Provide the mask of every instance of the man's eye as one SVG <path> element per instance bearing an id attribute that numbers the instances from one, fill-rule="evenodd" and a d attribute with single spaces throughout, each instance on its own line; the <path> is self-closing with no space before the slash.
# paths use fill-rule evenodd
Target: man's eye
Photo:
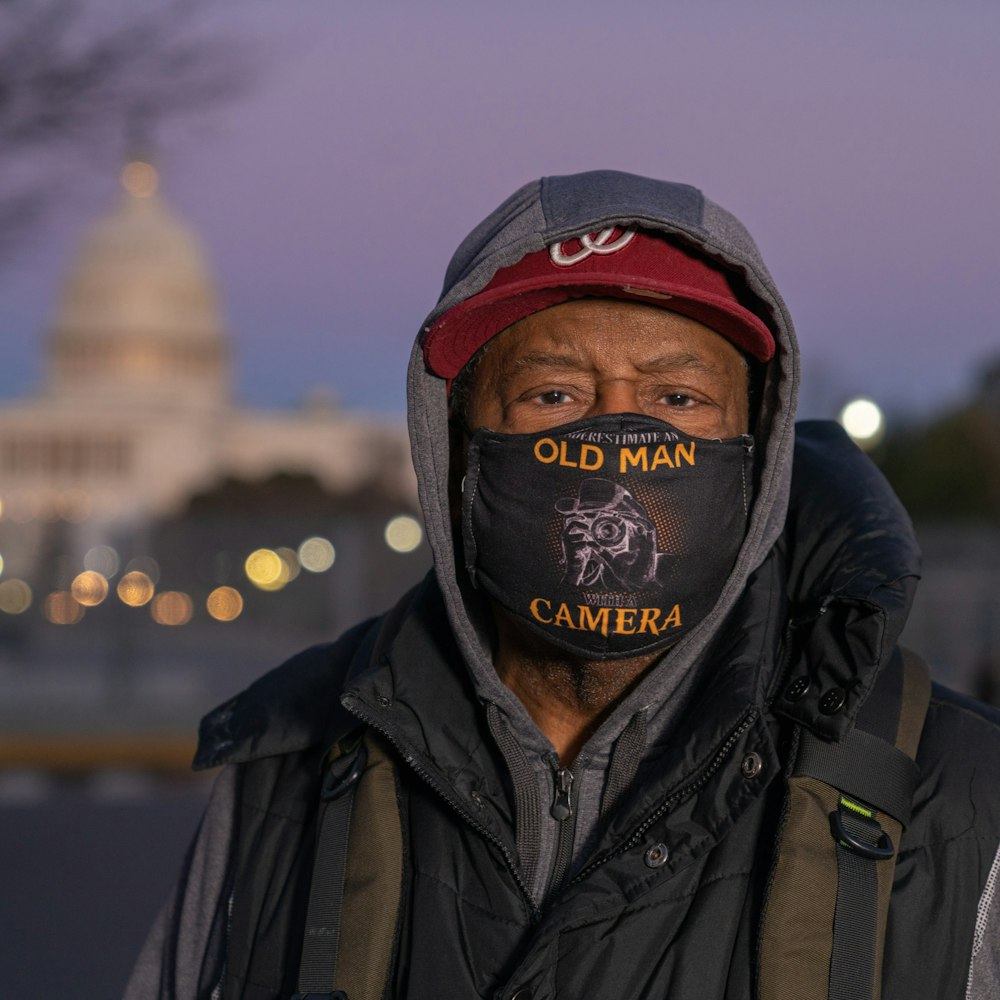
<path id="1" fill-rule="evenodd" d="M 691 396 L 678 392 L 665 394 L 662 398 L 668 406 L 681 408 L 691 406 L 696 402 Z"/>
<path id="2" fill-rule="evenodd" d="M 569 398 L 568 394 L 559 390 L 551 390 L 541 393 L 535 398 L 541 403 L 545 405 L 557 405 L 566 402 Z"/>

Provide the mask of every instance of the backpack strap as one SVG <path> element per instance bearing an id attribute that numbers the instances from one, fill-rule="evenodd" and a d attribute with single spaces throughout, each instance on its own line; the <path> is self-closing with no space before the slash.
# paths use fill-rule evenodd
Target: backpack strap
<path id="1" fill-rule="evenodd" d="M 369 728 L 340 742 L 330 751 L 322 787 L 315 856 L 297 989 L 291 1000 L 381 1000 L 393 959 L 403 880 L 403 838 L 394 762 L 389 752 Z"/>
<path id="2" fill-rule="evenodd" d="M 926 664 L 912 652 L 899 650 L 889 660 L 859 714 L 855 728 L 838 743 L 829 743 L 801 729 L 797 756 L 788 781 L 786 805 L 762 923 L 759 966 L 761 1000 L 879 1000 L 884 939 L 897 850 L 902 830 L 908 824 L 918 772 L 914 761 L 930 697 L 930 679 Z"/>

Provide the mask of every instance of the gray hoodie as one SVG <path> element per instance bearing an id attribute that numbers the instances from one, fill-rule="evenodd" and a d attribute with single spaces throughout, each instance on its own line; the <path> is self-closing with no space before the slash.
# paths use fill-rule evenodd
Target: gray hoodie
<path id="1" fill-rule="evenodd" d="M 523 186 L 471 232 L 451 258 L 440 299 L 426 321 L 411 357 L 408 384 L 411 443 L 429 542 L 451 622 L 520 798 L 537 797 L 536 807 L 521 811 L 541 820 L 537 829 L 518 828 L 519 849 L 537 902 L 543 897 L 552 865 L 558 824 L 548 816 L 560 770 L 554 749 L 516 697 L 500 681 L 494 670 L 485 610 L 463 567 L 456 566 L 448 492 L 448 405 L 445 381 L 427 371 L 420 342 L 437 317 L 482 290 L 499 270 L 544 247 L 617 224 L 668 233 L 721 266 L 773 332 L 778 350 L 769 367 L 756 431 L 758 460 L 755 495 L 748 530 L 731 576 L 706 619 L 663 655 L 660 662 L 617 707 L 583 748 L 572 768 L 576 815 L 573 857 L 583 857 L 603 806 L 606 812 L 615 791 L 628 784 L 645 747 L 663 737 L 691 688 L 699 655 L 779 536 L 784 524 L 791 471 L 794 414 L 798 377 L 798 353 L 790 317 L 750 235 L 738 220 L 689 185 L 658 181 L 615 171 L 597 171 L 542 179 Z"/>

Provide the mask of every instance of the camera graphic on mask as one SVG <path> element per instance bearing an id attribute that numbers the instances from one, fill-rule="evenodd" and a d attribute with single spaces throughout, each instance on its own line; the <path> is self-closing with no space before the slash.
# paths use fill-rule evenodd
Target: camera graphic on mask
<path id="1" fill-rule="evenodd" d="M 656 528 L 643 507 L 623 485 L 601 478 L 588 478 L 581 481 L 576 496 L 563 497 L 556 501 L 555 509 L 563 518 L 561 533 L 563 568 L 562 584 L 589 590 L 630 591 L 641 590 L 656 582 L 659 561 Z"/>

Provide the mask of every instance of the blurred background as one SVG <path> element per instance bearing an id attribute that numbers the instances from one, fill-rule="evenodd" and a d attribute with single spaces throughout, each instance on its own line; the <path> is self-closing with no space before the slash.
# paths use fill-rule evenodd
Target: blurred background
<path id="1" fill-rule="evenodd" d="M 449 254 L 471 226 L 521 183 L 543 174 L 611 167 L 692 183 L 742 217 L 756 237 L 797 322 L 804 360 L 801 415 L 840 420 L 883 469 L 911 511 L 925 555 L 925 578 L 905 640 L 928 658 L 938 679 L 988 700 L 1000 701 L 1000 350 L 995 311 L 1000 220 L 1000 8 L 986 0 L 857 2 L 622 2 L 347 4 L 318 0 L 279 5 L 258 0 L 0 0 L 0 746 L 0 994 L 33 997 L 71 991 L 83 1000 L 117 996 L 193 831 L 212 777 L 188 772 L 199 716 L 292 653 L 380 610 L 429 567 L 406 444 L 404 376 L 410 341 L 434 302 Z"/>

